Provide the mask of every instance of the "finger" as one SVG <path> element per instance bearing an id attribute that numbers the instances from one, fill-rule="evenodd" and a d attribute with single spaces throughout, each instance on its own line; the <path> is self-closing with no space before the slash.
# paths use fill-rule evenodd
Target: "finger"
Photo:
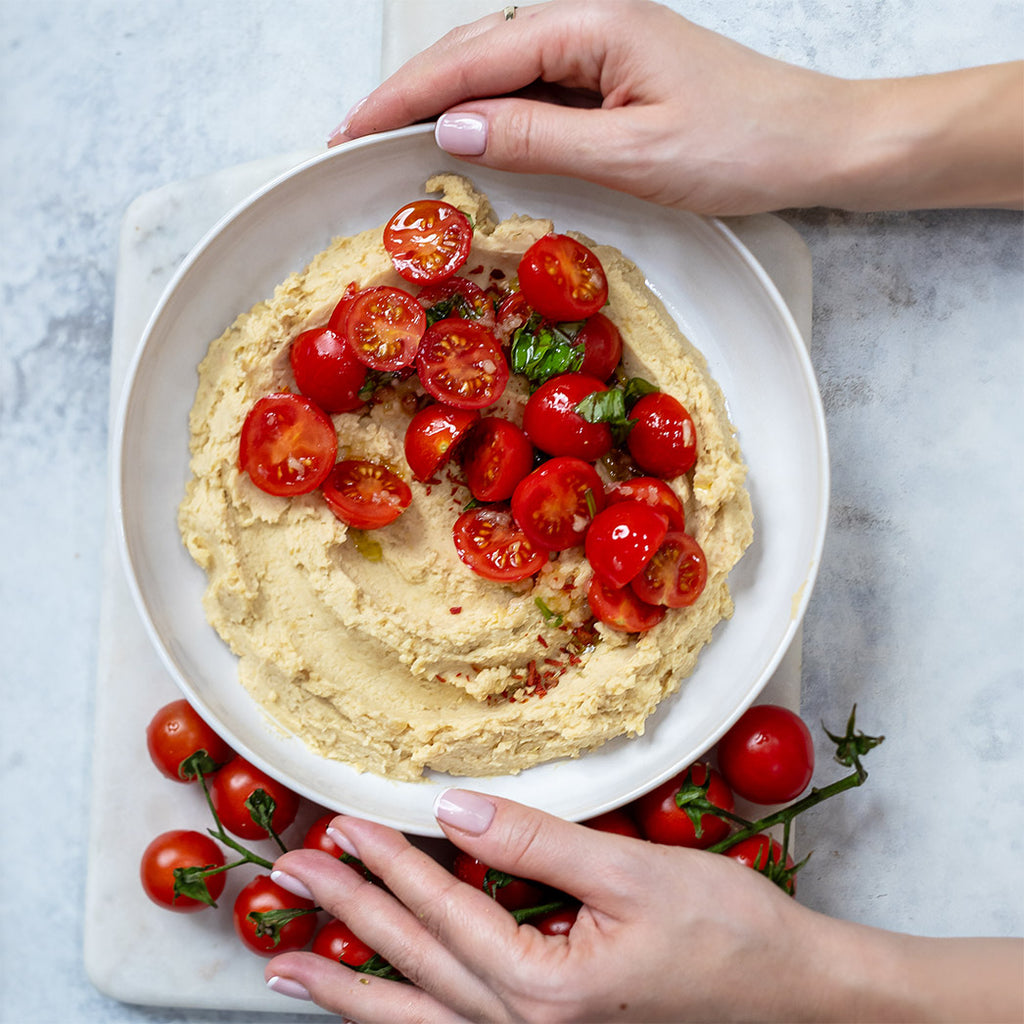
<path id="1" fill-rule="evenodd" d="M 446 1005 L 476 1014 L 493 1008 L 494 997 L 480 980 L 430 933 L 424 923 L 381 887 L 367 880 L 362 873 L 320 851 L 297 850 L 284 855 L 275 862 L 274 881 L 300 895 L 308 895 L 333 916 L 342 921 L 363 941 L 410 980 Z M 407 850 L 411 856 L 394 855 L 401 863 L 400 872 L 426 870 L 431 876 L 426 885 L 440 888 L 457 883 L 451 875 L 426 854 L 414 848 L 398 833 L 393 833 L 393 845 L 400 851 Z"/>

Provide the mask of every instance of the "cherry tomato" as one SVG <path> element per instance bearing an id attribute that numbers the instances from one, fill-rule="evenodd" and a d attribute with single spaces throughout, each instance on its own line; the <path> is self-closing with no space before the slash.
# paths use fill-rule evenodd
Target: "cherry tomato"
<path id="1" fill-rule="evenodd" d="M 603 813 L 583 822 L 587 827 L 601 831 L 633 838 L 642 838 L 641 833 L 632 815 L 624 808 L 618 808 Z"/>
<path id="2" fill-rule="evenodd" d="M 567 935 L 571 930 L 577 919 L 579 910 L 579 906 L 571 906 L 547 912 L 534 918 L 529 918 L 527 923 L 531 924 L 543 934 L 552 936 Z"/>
<path id="3" fill-rule="evenodd" d="M 662 544 L 638 575 L 631 581 L 630 585 L 639 598 L 651 604 L 660 604 L 674 608 L 692 605 L 700 596 L 704 589 L 707 579 L 707 561 L 698 543 L 687 534 L 672 530 L 666 536 Z"/>
<path id="4" fill-rule="evenodd" d="M 328 328 L 317 328 L 299 334 L 290 348 L 290 363 L 298 390 L 329 414 L 353 411 L 365 404 L 359 393 L 365 382 L 367 368 L 356 357 L 343 336 Z"/>
<path id="5" fill-rule="evenodd" d="M 586 535 L 585 544 L 586 557 L 596 573 L 614 587 L 623 587 L 639 574 L 663 542 L 668 529 L 665 516 L 645 503 L 624 501 L 609 506 L 595 516 Z"/>
<path id="6" fill-rule="evenodd" d="M 415 478 L 420 481 L 427 481 L 449 459 L 455 446 L 459 444 L 470 429 L 479 419 L 479 412 L 475 410 L 458 409 L 434 403 L 415 414 L 407 427 L 404 440 L 405 457 Z"/>
<path id="7" fill-rule="evenodd" d="M 205 722 L 184 698 L 171 702 L 159 709 L 149 723 L 146 733 L 148 750 L 153 763 L 167 777 L 183 783 L 195 782 L 198 777 L 194 772 L 186 776 L 182 771 L 182 763 L 200 752 L 205 752 L 214 766 L 219 767 L 228 762 L 234 756 L 234 752 L 209 725 Z M 212 767 L 207 774 L 217 769 Z"/>
<path id="8" fill-rule="evenodd" d="M 140 879 L 145 892 L 153 902 L 167 909 L 182 913 L 199 912 L 211 904 L 186 895 L 174 896 L 174 869 L 179 868 L 214 868 L 223 866 L 225 862 L 221 848 L 212 838 L 197 831 L 185 830 L 172 830 L 157 836 L 147 847 L 142 856 L 140 866 Z M 223 891 L 226 879 L 226 871 L 205 878 L 206 890 L 215 902 Z"/>
<path id="9" fill-rule="evenodd" d="M 666 516 L 669 529 L 673 531 L 685 531 L 685 510 L 676 493 L 663 481 L 654 477 L 636 477 L 615 484 L 608 491 L 606 495 L 608 505 L 623 501 L 640 501 L 654 508 Z"/>
<path id="10" fill-rule="evenodd" d="M 584 356 L 580 372 L 605 381 L 612 375 L 621 360 L 623 346 L 620 332 L 613 322 L 601 313 L 595 313 L 586 320 L 576 337 L 576 343 L 584 345 Z"/>
<path id="11" fill-rule="evenodd" d="M 726 850 L 724 854 L 737 862 L 762 873 L 766 874 L 777 865 L 781 865 L 782 855 L 782 846 L 764 832 L 742 840 Z M 795 893 L 795 876 L 791 875 L 785 878 L 784 887 L 791 894 Z M 794 866 L 793 857 L 787 855 L 784 870 L 791 870 Z"/>
<path id="12" fill-rule="evenodd" d="M 327 415 L 308 398 L 290 393 L 275 393 L 259 399 L 246 416 L 240 436 L 239 470 L 248 473 L 254 484 L 265 492 L 279 496 L 290 496 L 312 492 L 321 484 L 333 467 L 337 451 L 337 439 L 333 424 Z"/>
<path id="13" fill-rule="evenodd" d="M 434 324 L 426 332 L 420 344 L 416 362 L 417 372 L 424 390 L 439 402 L 462 409 L 479 409 L 493 404 L 504 392 L 509 376 L 509 368 L 500 344 L 494 334 L 481 324 L 451 316 Z"/>
<path id="14" fill-rule="evenodd" d="M 253 952 L 266 956 L 301 949 L 307 945 L 316 930 L 318 921 L 312 901 L 293 895 L 272 881 L 269 875 L 258 875 L 237 894 L 233 909 L 233 916 L 235 931 L 243 943 Z M 275 933 L 260 934 L 260 925 L 250 918 L 250 914 L 278 911 L 291 909 L 308 911 L 276 927 Z"/>
<path id="15" fill-rule="evenodd" d="M 412 202 L 399 209 L 386 224 L 383 233 L 383 243 L 397 272 L 407 281 L 420 284 L 431 284 L 451 276 L 466 262 L 472 242 L 473 228 L 467 216 L 449 203 L 424 199 Z"/>
<path id="16" fill-rule="evenodd" d="M 422 307 L 412 295 L 400 289 L 386 286 L 377 286 L 358 293 L 351 301 L 345 323 L 345 336 L 357 359 L 371 368 L 384 371 L 395 371 L 413 363 L 426 327 L 426 316 Z"/>
<path id="17" fill-rule="evenodd" d="M 604 490 L 596 470 L 589 463 L 573 457 L 559 457 L 548 460 L 519 482 L 513 494 L 511 504 L 513 517 L 535 547 L 550 551 L 559 551 L 581 544 L 593 518 L 604 506 Z"/>
<path id="18" fill-rule="evenodd" d="M 697 763 L 638 799 L 635 806 L 639 825 L 645 837 L 651 841 L 664 844 L 704 849 L 726 837 L 731 827 L 728 821 L 708 813 L 701 815 L 699 837 L 690 816 L 677 804 L 676 795 L 689 781 L 698 786 L 702 786 L 711 770 L 706 799 L 713 805 L 731 813 L 734 806 L 733 794 L 720 773 L 704 764 Z"/>
<path id="19" fill-rule="evenodd" d="M 411 491 L 407 483 L 385 466 L 364 460 L 351 459 L 339 461 L 323 484 L 323 496 L 335 516 L 349 526 L 358 529 L 374 529 L 390 524 L 408 507 L 412 499 Z"/>
<path id="20" fill-rule="evenodd" d="M 587 596 L 590 609 L 596 618 L 617 631 L 631 633 L 646 632 L 662 621 L 666 612 L 665 606 L 653 605 L 643 601 L 628 587 L 617 588 L 608 584 L 595 574 L 589 584 Z"/>
<path id="21" fill-rule="evenodd" d="M 376 955 L 375 951 L 360 940 L 344 922 L 333 918 L 323 925 L 317 933 L 313 940 L 311 951 L 332 960 L 354 967 L 359 967 L 366 963 Z"/>
<path id="22" fill-rule="evenodd" d="M 569 455 L 588 461 L 595 461 L 610 451 L 613 445 L 611 430 L 607 423 L 588 423 L 575 409 L 582 400 L 595 392 L 607 390 L 606 384 L 596 378 L 580 373 L 567 373 L 553 378 L 541 385 L 529 398 L 523 414 L 523 429 L 534 445 L 550 455 Z"/>
<path id="23" fill-rule="evenodd" d="M 481 577 L 502 582 L 512 582 L 528 578 L 540 570 L 548 560 L 548 551 L 534 546 L 517 524 L 508 508 L 493 506 L 475 508 L 460 515 L 453 527 L 454 544 L 459 558 Z"/>
<path id="24" fill-rule="evenodd" d="M 453 872 L 459 879 L 476 888 L 485 891 L 502 906 L 511 911 L 537 906 L 545 902 L 545 892 L 542 886 L 527 880 L 494 870 L 486 864 L 462 851 L 455 854 L 453 865 Z"/>
<path id="25" fill-rule="evenodd" d="M 697 440 L 695 427 L 689 413 L 679 401 L 665 392 L 657 392 L 643 396 L 633 407 L 629 415 L 636 420 L 630 431 L 627 442 L 630 453 L 639 465 L 648 472 L 667 479 L 684 474 L 694 466 L 697 456 Z"/>
<path id="26" fill-rule="evenodd" d="M 496 312 L 496 333 L 504 342 L 510 340 L 515 331 L 528 320 L 533 311 L 522 292 L 518 290 L 512 292 L 503 299 Z"/>
<path id="27" fill-rule="evenodd" d="M 518 270 L 520 287 L 531 307 L 550 319 L 558 321 L 574 321 L 588 318 L 600 310 L 607 300 L 608 290 L 606 275 L 598 257 L 584 244 L 567 235 L 548 234 L 531 245 L 522 258 Z"/>
<path id="28" fill-rule="evenodd" d="M 759 804 L 784 803 L 798 798 L 811 782 L 814 766 L 814 748 L 810 731 L 799 715 L 784 706 L 763 704 L 750 707 L 720 740 L 718 747 L 718 762 L 720 770 L 736 794 Z"/>
<path id="29" fill-rule="evenodd" d="M 340 859 L 343 852 L 325 831 L 337 815 L 332 812 L 328 812 L 317 819 L 309 826 L 303 840 L 302 848 L 320 850 Z"/>
<path id="30" fill-rule="evenodd" d="M 450 317 L 455 317 L 475 321 L 492 330 L 495 325 L 495 309 L 491 298 L 483 289 L 465 277 L 453 276 L 441 282 L 424 287 L 417 295 L 417 299 L 428 313 L 428 320 L 434 321 Z"/>
<path id="31" fill-rule="evenodd" d="M 519 482 L 533 470 L 533 447 L 523 431 L 508 420 L 498 417 L 485 417 L 471 430 L 460 452 L 460 460 L 470 492 L 477 501 L 490 502 L 505 501 L 510 498 Z"/>
<path id="32" fill-rule="evenodd" d="M 266 839 L 269 835 L 265 828 L 254 821 L 247 803 L 260 789 L 276 804 L 269 823 L 278 836 L 294 821 L 299 805 L 299 797 L 284 785 L 264 773 L 238 754 L 212 777 L 209 790 L 214 809 L 225 829 L 241 838 L 254 839 Z"/>

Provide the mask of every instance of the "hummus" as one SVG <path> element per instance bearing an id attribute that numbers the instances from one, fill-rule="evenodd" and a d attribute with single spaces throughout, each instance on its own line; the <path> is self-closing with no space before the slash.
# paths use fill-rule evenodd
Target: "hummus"
<path id="1" fill-rule="evenodd" d="M 287 499 L 265 494 L 238 467 L 239 434 L 248 410 L 263 394 L 295 389 L 288 349 L 298 333 L 323 324 L 351 281 L 361 288 L 385 283 L 415 291 L 395 273 L 376 229 L 336 241 L 214 340 L 200 366 L 198 391 L 190 419 L 193 474 L 178 514 L 184 544 L 209 577 L 203 605 L 210 622 L 238 657 L 240 681 L 277 723 L 300 736 L 317 753 L 396 780 L 416 780 L 428 768 L 459 775 L 509 774 L 551 759 L 576 756 L 618 736 L 642 734 L 646 718 L 691 673 L 716 624 L 733 613 L 726 577 L 751 539 L 751 513 L 740 450 L 720 392 L 700 355 L 680 332 L 635 265 L 616 250 L 584 239 L 600 257 L 610 285 L 606 313 L 623 334 L 625 371 L 657 385 L 683 402 L 695 422 L 699 444 L 697 466 L 687 475 L 669 482 L 685 505 L 688 530 L 704 548 L 709 582 L 694 606 L 669 610 L 660 624 L 642 635 L 617 632 L 591 619 L 585 592 L 592 573 L 580 547 L 561 552 L 533 579 L 506 585 L 479 577 L 457 557 L 451 527 L 469 496 L 454 470 L 439 483 L 417 483 L 404 460 L 403 438 L 411 413 L 398 385 L 358 412 L 334 415 L 340 457 L 382 461 L 409 482 L 414 500 L 395 522 L 371 533 L 350 530 L 333 515 L 318 492 Z M 517 215 L 498 223 L 487 199 L 462 177 L 440 174 L 425 186 L 468 214 L 475 227 L 472 252 L 461 273 L 482 285 L 515 277 L 519 257 L 535 240 L 554 229 L 551 222 Z M 528 391 L 514 379 L 494 412 L 519 420 Z"/>

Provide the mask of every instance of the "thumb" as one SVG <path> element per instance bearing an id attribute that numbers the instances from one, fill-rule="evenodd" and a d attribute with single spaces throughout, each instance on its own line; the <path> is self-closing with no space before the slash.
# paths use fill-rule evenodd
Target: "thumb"
<path id="1" fill-rule="evenodd" d="M 637 875 L 637 859 L 649 845 L 641 841 L 588 828 L 509 800 L 462 789 L 448 789 L 440 795 L 435 805 L 436 817 L 447 837 L 462 850 L 493 868 L 548 885 L 573 895 L 592 907 L 612 914 L 636 903 L 636 895 L 628 891 L 631 879 Z M 609 877 L 618 880 L 615 886 L 609 885 Z"/>

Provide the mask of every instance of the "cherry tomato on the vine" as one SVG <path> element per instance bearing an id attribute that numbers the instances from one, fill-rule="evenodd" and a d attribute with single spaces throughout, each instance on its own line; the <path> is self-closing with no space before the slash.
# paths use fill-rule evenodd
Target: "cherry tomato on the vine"
<path id="1" fill-rule="evenodd" d="M 268 831 L 253 819 L 250 809 L 245 804 L 261 789 L 276 804 L 269 824 L 278 836 L 294 821 L 299 805 L 299 795 L 269 776 L 238 754 L 212 777 L 209 788 L 211 801 L 218 817 L 227 831 L 242 838 L 253 839 L 267 839 Z"/>
<path id="2" fill-rule="evenodd" d="M 311 952 L 352 967 L 361 967 L 375 956 L 376 952 L 362 941 L 343 921 L 332 919 L 323 925 L 312 940 Z"/>
<path id="3" fill-rule="evenodd" d="M 261 398 L 254 403 L 243 424 L 240 438 L 239 469 L 249 475 L 255 485 L 266 492 L 278 496 L 292 496 L 311 492 L 321 484 L 333 467 L 337 451 L 337 438 L 331 419 L 308 398 L 290 393 L 275 393 Z"/>
<path id="4" fill-rule="evenodd" d="M 539 884 L 492 869 L 488 865 L 460 850 L 455 856 L 453 864 L 453 872 L 459 879 L 475 888 L 483 890 L 505 908 L 512 911 L 540 905 L 545 901 L 545 891 Z"/>
<path id="5" fill-rule="evenodd" d="M 651 604 L 658 604 L 673 608 L 690 606 L 699 598 L 705 587 L 707 579 L 707 563 L 703 551 L 695 540 L 687 534 L 677 531 L 670 531 L 660 546 L 637 576 L 632 579 L 630 585 L 639 598 Z"/>
<path id="6" fill-rule="evenodd" d="M 233 906 L 233 919 L 236 933 L 244 944 L 253 952 L 265 956 L 301 949 L 307 945 L 316 930 L 318 922 L 313 901 L 296 896 L 279 886 L 267 875 L 258 875 L 238 893 Z M 250 917 L 254 914 L 292 910 L 309 911 L 269 930 Z"/>
<path id="7" fill-rule="evenodd" d="M 735 793 L 758 804 L 784 803 L 798 798 L 811 782 L 814 766 L 814 747 L 810 731 L 799 715 L 782 705 L 763 704 L 750 707 L 718 742 L 718 766 Z"/>
<path id="8" fill-rule="evenodd" d="M 604 491 L 600 478 L 592 465 L 575 457 L 559 457 L 548 460 L 522 480 L 516 487 L 511 500 L 512 513 L 522 530 L 536 547 L 551 551 L 560 551 L 582 543 L 592 520 L 604 506 Z"/>
<path id="9" fill-rule="evenodd" d="M 225 864 L 224 855 L 219 845 L 209 836 L 193 830 L 172 830 L 155 837 L 143 853 L 140 864 L 140 878 L 144 891 L 153 902 L 167 909 L 182 913 L 199 912 L 211 904 L 186 895 L 175 896 L 174 870 L 178 868 L 218 868 Z M 205 879 L 206 891 L 215 902 L 223 893 L 227 873 L 220 872 Z"/>
<path id="10" fill-rule="evenodd" d="M 630 453 L 639 465 L 646 471 L 667 479 L 684 474 L 694 466 L 697 456 L 697 439 L 695 426 L 689 413 L 679 401 L 665 392 L 657 392 L 643 396 L 633 407 L 629 415 L 636 420 L 630 431 L 627 442 Z"/>
<path id="11" fill-rule="evenodd" d="M 548 552 L 542 548 L 535 547 L 515 521 L 512 514 L 507 508 L 499 506 L 486 506 L 472 509 L 459 516 L 453 527 L 453 540 L 459 558 L 475 572 L 485 578 L 502 582 L 512 582 L 528 578 L 540 570 L 548 560 Z"/>
<path id="12" fill-rule="evenodd" d="M 614 323 L 601 313 L 595 313 L 585 321 L 576 338 L 576 343 L 584 345 L 584 356 L 580 372 L 605 381 L 612 375 L 621 360 L 623 347 L 621 335 Z"/>
<path id="13" fill-rule="evenodd" d="M 666 517 L 649 505 L 636 501 L 611 504 L 595 516 L 585 537 L 585 554 L 594 571 L 613 587 L 623 587 L 641 572 L 665 538 L 668 529 Z"/>
<path id="14" fill-rule="evenodd" d="M 658 843 L 704 849 L 726 837 L 731 827 L 728 821 L 709 813 L 700 815 L 700 836 L 686 811 L 677 803 L 676 797 L 682 788 L 691 782 L 698 787 L 705 783 L 709 769 L 705 764 L 697 763 L 638 799 L 635 806 L 638 822 L 643 833 L 647 839 Z M 708 802 L 730 813 L 734 807 L 734 795 L 718 771 L 711 767 L 707 793 Z"/>
<path id="15" fill-rule="evenodd" d="M 363 460 L 350 459 L 339 461 L 323 484 L 323 497 L 336 517 L 350 527 L 366 530 L 382 527 L 394 521 L 411 504 L 412 494 L 408 484 L 384 465 Z"/>
<path id="16" fill-rule="evenodd" d="M 567 235 L 551 233 L 544 236 L 531 245 L 521 259 L 518 270 L 520 287 L 529 304 L 543 316 L 556 321 L 574 321 L 584 319 L 598 312 L 607 301 L 608 289 L 606 275 L 598 257 L 584 244 Z"/>
<path id="17" fill-rule="evenodd" d="M 415 200 L 401 208 L 388 220 L 383 232 L 383 244 L 400 276 L 413 283 L 428 284 L 440 281 L 452 275 L 465 263 L 472 243 L 473 229 L 467 216 L 451 204 L 431 199 Z"/>
<path id="18" fill-rule="evenodd" d="M 503 393 L 509 378 L 509 368 L 500 344 L 492 332 L 480 323 L 451 317 L 437 322 L 427 329 L 420 344 L 416 360 L 417 373 L 424 390 L 436 400 L 457 408 L 480 409 L 493 404 Z"/>
<path id="19" fill-rule="evenodd" d="M 358 293 L 351 301 L 346 319 L 346 338 L 357 360 L 374 369 L 384 371 L 396 371 L 413 363 L 426 327 L 426 315 L 423 308 L 413 296 L 403 290 L 387 286 L 377 286 Z"/>
<path id="20" fill-rule="evenodd" d="M 618 808 L 603 813 L 582 822 L 585 826 L 601 831 L 633 838 L 642 838 L 641 833 L 632 815 L 624 808 Z"/>
<path id="21" fill-rule="evenodd" d="M 670 531 L 685 531 L 685 510 L 678 496 L 664 481 L 655 477 L 635 477 L 617 483 L 608 490 L 606 496 L 608 505 L 623 501 L 639 501 L 649 505 L 666 516 Z"/>
<path id="22" fill-rule="evenodd" d="M 470 492 L 476 500 L 486 502 L 506 501 L 511 497 L 517 485 L 533 468 L 533 446 L 520 428 L 508 420 L 498 417 L 485 417 L 470 431 L 460 452 L 460 460 Z"/>
<path id="23" fill-rule="evenodd" d="M 550 911 L 529 919 L 527 923 L 531 924 L 543 934 L 553 936 L 566 935 L 570 932 L 578 917 L 579 907 L 575 905 Z"/>
<path id="24" fill-rule="evenodd" d="M 774 869 L 776 865 L 781 865 L 782 857 L 782 846 L 764 832 L 742 840 L 724 851 L 724 855 L 748 867 L 765 874 Z M 790 875 L 785 878 L 784 887 L 791 894 L 795 893 L 795 875 Z M 787 855 L 783 870 L 788 871 L 794 867 L 793 857 Z"/>
<path id="25" fill-rule="evenodd" d="M 406 459 L 416 479 L 422 481 L 429 480 L 450 457 L 454 449 L 479 419 L 479 412 L 475 410 L 458 409 L 439 404 L 432 404 L 415 414 L 406 429 L 404 440 L 404 448 Z"/>
<path id="26" fill-rule="evenodd" d="M 475 321 L 492 330 L 495 325 L 495 309 L 491 298 L 482 288 L 465 277 L 453 276 L 441 282 L 424 287 L 417 295 L 417 299 L 427 312 L 431 321 L 454 317 Z"/>
<path id="27" fill-rule="evenodd" d="M 636 633 L 648 631 L 661 622 L 667 612 L 664 606 L 650 604 L 640 599 L 630 587 L 613 587 L 596 574 L 592 578 L 588 587 L 587 598 L 590 609 L 597 619 L 619 632 Z"/>
<path id="28" fill-rule="evenodd" d="M 611 430 L 607 423 L 590 423 L 575 410 L 579 403 L 593 393 L 606 391 L 607 387 L 600 379 L 581 373 L 566 373 L 553 378 L 541 385 L 528 399 L 523 416 L 523 430 L 536 447 L 549 454 L 571 456 L 593 462 L 606 454 L 614 446 Z"/>
<path id="29" fill-rule="evenodd" d="M 234 756 L 234 752 L 228 745 L 199 715 L 186 699 L 178 699 L 167 704 L 158 710 L 146 728 L 147 746 L 152 761 L 165 776 L 179 782 L 188 783 L 196 781 L 199 776 L 193 773 L 187 776 L 182 773 L 182 763 L 201 751 L 205 751 L 212 765 L 211 771 L 228 762 Z"/>
<path id="30" fill-rule="evenodd" d="M 329 414 L 353 411 L 366 403 L 359 393 L 365 382 L 367 367 L 357 359 L 344 337 L 325 327 L 306 331 L 297 336 L 290 349 L 290 362 L 298 390 Z"/>

